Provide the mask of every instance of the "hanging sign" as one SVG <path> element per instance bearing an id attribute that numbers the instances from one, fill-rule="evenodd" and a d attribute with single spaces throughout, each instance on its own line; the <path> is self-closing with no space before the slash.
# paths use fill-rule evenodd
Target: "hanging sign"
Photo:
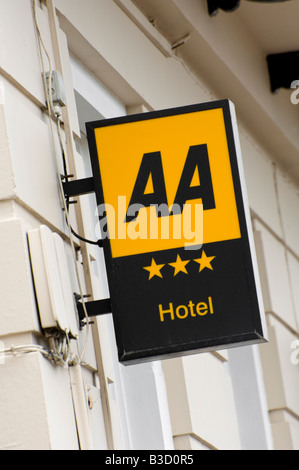
<path id="1" fill-rule="evenodd" d="M 266 337 L 263 310 L 239 146 L 233 104 L 226 100 L 88 123 L 87 130 L 98 208 L 98 225 L 103 241 L 119 357 L 120 361 L 126 364 L 264 341 Z"/>

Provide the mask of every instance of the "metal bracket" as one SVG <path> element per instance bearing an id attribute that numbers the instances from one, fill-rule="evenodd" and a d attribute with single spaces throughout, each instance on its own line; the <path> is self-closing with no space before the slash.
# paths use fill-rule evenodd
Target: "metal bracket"
<path id="1" fill-rule="evenodd" d="M 95 188 L 94 181 L 93 177 L 77 180 L 73 180 L 69 181 L 70 175 L 62 175 L 62 180 L 64 179 L 66 181 L 62 181 L 63 188 L 65 196 L 68 200 L 71 197 L 88 194 L 95 192 Z M 110 299 L 104 299 L 102 300 L 92 301 L 84 303 L 88 317 L 93 317 L 102 315 L 112 313 L 111 303 Z M 84 325 L 84 321 L 86 317 L 83 305 L 81 301 L 81 296 L 75 293 L 74 295 L 76 303 L 80 326 L 82 329 Z"/>
<path id="2" fill-rule="evenodd" d="M 88 194 L 95 192 L 94 180 L 92 176 L 90 178 L 68 181 L 64 181 L 62 182 L 64 193 L 67 198 L 73 197 L 81 195 Z M 62 178 L 67 178 L 64 176 L 62 176 Z"/>
<path id="3" fill-rule="evenodd" d="M 66 180 L 62 182 L 65 197 L 68 198 L 88 194 L 95 192 L 95 188 L 94 181 L 93 177 L 77 180 L 68 181 L 70 175 L 66 175 L 61 178 Z M 112 313 L 111 303 L 110 299 L 104 299 L 102 300 L 92 301 L 84 303 L 88 317 L 93 317 L 102 315 Z M 86 317 L 83 305 L 81 301 L 81 296 L 75 293 L 75 298 L 80 325 L 82 329 L 84 325 L 85 316 Z"/>
<path id="4" fill-rule="evenodd" d="M 210 16 L 215 16 L 218 14 L 219 8 L 225 11 L 226 12 L 232 12 L 239 8 L 240 4 L 240 0 L 207 0 L 208 7 L 208 11 Z"/>
<path id="5" fill-rule="evenodd" d="M 292 51 L 290 52 L 286 52 L 268 55 L 267 60 L 269 73 L 271 86 L 271 90 L 274 94 L 280 88 L 291 89 L 292 82 L 299 79 L 299 67 L 298 63 L 299 59 L 299 51 Z"/>
<path id="6" fill-rule="evenodd" d="M 111 299 L 103 299 L 101 300 L 85 302 L 84 304 L 89 318 L 103 315 L 112 313 Z M 75 294 L 75 298 L 76 302 L 78 315 L 81 328 L 85 325 L 84 321 L 86 318 L 82 302 L 80 301 L 81 297 L 77 294 Z"/>

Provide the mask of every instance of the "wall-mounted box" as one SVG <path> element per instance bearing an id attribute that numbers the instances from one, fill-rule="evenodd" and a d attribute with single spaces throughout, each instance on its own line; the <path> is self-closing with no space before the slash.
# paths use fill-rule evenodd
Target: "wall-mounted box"
<path id="1" fill-rule="evenodd" d="M 78 331 L 76 310 L 73 292 L 71 286 L 65 250 L 63 245 L 63 241 L 59 235 L 55 234 L 46 226 L 41 226 L 40 228 L 28 232 L 28 237 L 32 269 L 39 312 L 42 329 L 59 329 L 69 334 L 74 338 L 78 338 Z"/>

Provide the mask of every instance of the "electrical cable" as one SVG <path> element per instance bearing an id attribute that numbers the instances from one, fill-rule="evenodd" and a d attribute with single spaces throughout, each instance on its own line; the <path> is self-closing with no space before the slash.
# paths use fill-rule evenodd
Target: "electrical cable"
<path id="1" fill-rule="evenodd" d="M 65 154 L 62 137 L 61 132 L 61 128 L 59 116 L 57 118 L 57 127 L 59 139 L 61 150 L 63 162 L 64 172 L 64 177 L 65 181 L 68 181 L 68 171 L 67 167 Z M 82 236 L 76 233 L 72 227 L 71 228 L 72 234 L 78 239 L 88 244 L 94 245 L 99 247 L 101 248 L 103 247 L 103 243 L 100 239 L 96 241 L 89 240 Z M 67 208 L 69 208 L 69 199 L 67 196 L 66 199 Z"/>
<path id="2" fill-rule="evenodd" d="M 56 120 L 57 129 L 61 150 L 65 174 L 68 175 L 65 155 L 60 126 L 60 117 L 61 113 L 54 109 L 52 96 L 51 77 L 53 68 L 50 56 L 43 40 L 37 17 L 37 9 L 36 0 L 33 0 L 33 6 L 34 20 L 38 38 L 39 48 L 43 73 L 42 75 L 44 84 L 46 101 L 53 147 L 56 163 L 57 177 L 64 211 L 69 234 L 69 238 L 72 252 L 79 292 L 86 321 L 86 334 L 84 344 L 82 349 L 80 352 L 79 363 L 81 363 L 87 346 L 90 330 L 90 322 L 84 300 L 83 290 L 78 266 L 75 245 L 72 235 L 72 230 L 69 218 L 68 205 L 64 195 L 63 186 L 59 170 L 59 160 L 56 149 L 53 125 L 52 120 Z M 49 65 L 48 88 L 47 85 L 46 70 L 43 55 L 43 51 L 45 52 Z"/>
<path id="3" fill-rule="evenodd" d="M 72 227 L 71 228 L 72 234 L 77 238 L 82 241 L 89 244 L 97 246 L 101 248 L 103 247 L 103 240 L 99 239 L 100 240 L 96 241 L 89 240 L 83 237 L 76 233 Z"/>
<path id="4" fill-rule="evenodd" d="M 12 344 L 10 348 L 6 348 L 0 351 L 0 357 L 13 356 L 18 356 L 26 354 L 35 353 L 39 352 L 53 363 L 64 367 L 68 365 L 68 356 L 66 361 L 63 355 L 53 350 L 50 350 L 38 345 L 20 345 L 16 346 Z"/>
<path id="5" fill-rule="evenodd" d="M 68 180 L 68 172 L 66 160 L 65 152 L 62 139 L 61 133 L 60 116 L 56 116 L 56 120 L 57 126 L 58 134 L 60 145 L 62 157 L 64 173 L 66 181 Z"/>
<path id="6" fill-rule="evenodd" d="M 33 0 L 33 9 L 35 25 L 39 41 L 40 51 L 42 63 L 44 66 L 44 61 L 42 55 L 42 49 L 43 49 L 48 60 L 49 66 L 48 85 L 47 87 L 47 83 L 46 72 L 43 66 L 43 77 L 45 92 L 47 98 L 47 102 L 48 110 L 51 110 L 52 116 L 55 116 L 55 111 L 53 106 L 52 93 L 51 81 L 52 75 L 52 63 L 51 59 L 44 42 L 39 25 L 37 17 L 37 11 L 36 0 Z"/>

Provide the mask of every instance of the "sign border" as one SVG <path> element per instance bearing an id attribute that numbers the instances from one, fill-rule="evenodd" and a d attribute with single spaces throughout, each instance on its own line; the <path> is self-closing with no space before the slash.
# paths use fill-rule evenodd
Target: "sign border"
<path id="1" fill-rule="evenodd" d="M 248 288 L 250 299 L 255 298 L 259 309 L 251 308 L 255 330 L 251 333 L 241 334 L 237 336 L 223 337 L 220 345 L 218 344 L 220 339 L 207 341 L 194 344 L 194 348 L 185 350 L 175 347 L 159 348 L 159 351 L 141 351 L 133 355 L 125 351 L 117 312 L 115 308 L 118 302 L 115 286 L 115 279 L 113 271 L 113 261 L 110 241 L 108 237 L 103 239 L 104 258 L 105 258 L 112 309 L 114 323 L 120 362 L 131 364 L 191 354 L 240 346 L 246 342 L 247 345 L 268 341 L 268 336 L 255 249 L 242 159 L 234 104 L 228 99 L 220 100 L 149 112 L 100 120 L 86 123 L 87 136 L 94 182 L 97 204 L 105 204 L 98 152 L 95 134 L 97 128 L 137 122 L 223 108 L 223 113 L 233 181 L 242 242 L 245 246 L 244 255 L 245 267 L 249 283 Z"/>

